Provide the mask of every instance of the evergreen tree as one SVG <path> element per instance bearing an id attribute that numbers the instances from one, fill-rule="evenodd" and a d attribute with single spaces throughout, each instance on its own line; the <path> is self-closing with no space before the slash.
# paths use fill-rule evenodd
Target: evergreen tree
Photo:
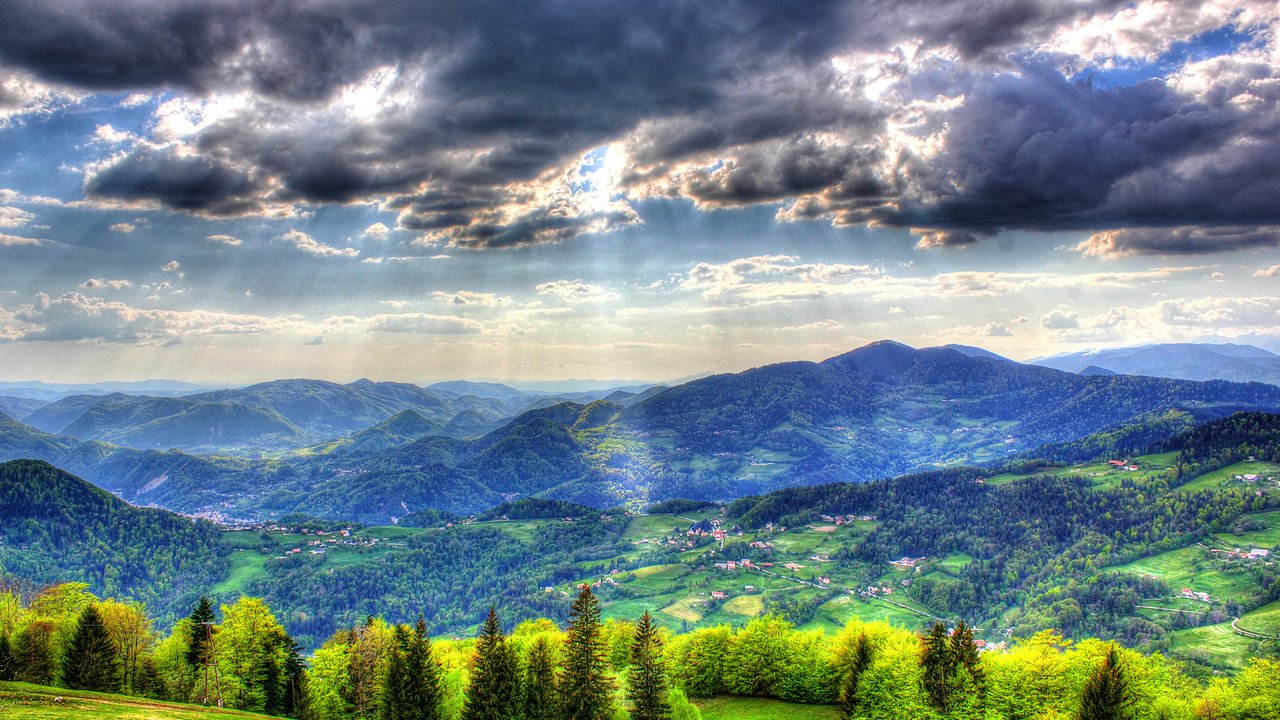
<path id="1" fill-rule="evenodd" d="M 957 625 L 950 638 L 950 657 L 953 671 L 962 668 L 968 671 L 968 675 L 980 689 L 983 684 L 984 677 L 979 661 L 979 656 L 972 629 L 961 620 Z"/>
<path id="2" fill-rule="evenodd" d="M 386 675 L 382 687 L 382 697 L 380 705 L 380 716 L 382 720 L 408 720 L 410 716 L 410 671 L 407 659 L 409 642 L 408 635 L 403 626 L 398 625 L 393 629 L 392 643 L 388 657 Z"/>
<path id="3" fill-rule="evenodd" d="M 559 684 L 560 716 L 563 720 L 606 720 L 612 717 L 611 695 L 613 688 L 612 680 L 606 675 L 607 664 L 601 632 L 600 612 L 597 600 L 585 583 L 571 610 L 567 634 L 565 668 Z"/>
<path id="4" fill-rule="evenodd" d="M 65 651 L 61 665 L 62 684 L 71 689 L 107 692 L 118 689 L 117 676 L 120 662 L 95 605 L 89 604 L 80 615 L 71 640 Z"/>
<path id="5" fill-rule="evenodd" d="M 545 637 L 538 637 L 531 646 L 524 673 L 524 693 L 522 701 L 522 715 L 525 720 L 557 720 L 555 677 L 555 670 L 549 645 Z"/>
<path id="6" fill-rule="evenodd" d="M 518 677 L 518 664 L 513 648 L 505 641 L 495 609 L 491 607 L 476 646 L 474 667 L 467 691 L 462 720 L 515 720 L 519 714 Z"/>
<path id="7" fill-rule="evenodd" d="M 202 596 L 189 617 L 190 623 L 190 635 L 186 657 L 188 665 L 193 667 L 205 665 L 207 659 L 208 631 L 204 623 L 213 623 L 215 618 L 212 604 L 208 597 Z"/>
<path id="8" fill-rule="evenodd" d="M 434 658 L 423 617 L 420 614 L 414 631 L 409 639 L 408 651 L 406 655 L 410 692 L 409 696 L 411 711 L 408 716 L 409 720 L 442 720 L 444 694 L 441 668 Z"/>
<path id="9" fill-rule="evenodd" d="M 856 717 L 859 711 L 859 705 L 857 694 L 859 683 L 864 672 L 871 665 L 873 649 L 872 643 L 865 632 L 860 632 L 855 639 L 847 661 L 847 667 L 843 675 L 840 691 L 840 706 L 843 716 L 847 720 Z"/>
<path id="10" fill-rule="evenodd" d="M 955 665 L 950 642 L 945 624 L 940 621 L 934 624 L 927 636 L 923 638 L 920 662 L 923 672 L 922 681 L 931 705 L 941 713 L 947 713 L 950 707 L 951 680 Z"/>
<path id="11" fill-rule="evenodd" d="M 646 611 L 637 624 L 631 650 L 631 659 L 627 693 L 631 720 L 669 720 L 671 713 L 668 697 L 667 679 L 661 640 L 657 633 L 657 628 L 653 626 L 650 614 Z"/>
<path id="12" fill-rule="evenodd" d="M 1078 720 L 1130 720 L 1133 716 L 1129 696 L 1129 681 L 1120 662 L 1119 654 L 1114 643 L 1109 646 L 1103 661 L 1091 674 L 1085 684 L 1081 698 L 1081 703 L 1077 716 Z"/>
<path id="13" fill-rule="evenodd" d="M 299 718 L 308 716 L 307 700 L 308 696 L 307 687 L 306 664 L 303 658 L 301 645 L 286 636 L 287 642 L 287 648 L 285 660 L 285 680 L 283 714 L 288 717 Z"/>
<path id="14" fill-rule="evenodd" d="M 150 656 L 144 656 L 139 663 L 134 689 L 135 693 L 142 697 L 157 699 L 164 699 L 166 694 L 165 684 L 154 659 Z"/>
<path id="15" fill-rule="evenodd" d="M 0 681 L 12 681 L 16 678 L 14 657 L 11 649 L 8 635 L 0 635 Z"/>

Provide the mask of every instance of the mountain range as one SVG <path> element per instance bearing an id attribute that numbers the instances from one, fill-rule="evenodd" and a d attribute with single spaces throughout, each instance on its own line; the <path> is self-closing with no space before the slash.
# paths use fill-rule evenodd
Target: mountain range
<path id="1" fill-rule="evenodd" d="M 433 392 L 415 386 L 361 381 L 347 385 L 291 380 L 170 400 L 123 398 L 88 400 L 80 417 L 53 430 L 76 410 L 58 416 L 55 402 L 18 421 L 0 422 L 0 459 L 38 458 L 70 470 L 134 503 L 248 518 L 296 513 L 385 524 L 424 508 L 469 514 L 521 496 L 542 496 L 600 507 L 678 497 L 724 501 L 780 488 L 842 480 L 863 480 L 944 466 L 996 461 L 1050 443 L 1068 442 L 1148 414 L 1178 409 L 1206 419 L 1242 410 L 1280 411 L 1280 387 L 1258 383 L 1200 382 L 1123 375 L 1085 376 L 950 348 L 915 349 L 886 340 L 819 363 L 789 362 L 700 379 L 674 387 L 587 403 L 541 398 L 514 418 L 497 420 L 495 407 L 510 408 L 529 399 L 504 395 L 482 399 L 462 387 Z M 139 449 L 121 443 L 173 437 L 171 429 L 219 413 L 251 419 L 256 438 L 285 437 L 293 444 L 328 433 L 341 436 L 254 458 L 164 450 L 156 440 Z M 478 434 L 442 432 L 469 410 Z M 162 420 L 143 421 L 155 406 L 166 409 Z"/>
<path id="2" fill-rule="evenodd" d="M 1280 385 L 1280 355 L 1255 346 L 1229 343 L 1167 343 L 1124 348 L 1093 350 L 1054 356 L 1033 361 L 1037 365 L 1072 372 L 1088 374 L 1114 373 L 1191 380 L 1226 380 L 1240 382 L 1254 381 Z"/>

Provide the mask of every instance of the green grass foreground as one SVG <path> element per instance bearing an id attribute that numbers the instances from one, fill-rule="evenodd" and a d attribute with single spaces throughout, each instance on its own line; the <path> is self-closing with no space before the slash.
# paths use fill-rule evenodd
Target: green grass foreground
<path id="1" fill-rule="evenodd" d="M 0 682 L 0 716 L 8 720 L 72 720 L 110 718 L 121 720 L 200 720 L 204 718 L 263 718 L 267 716 L 239 711 L 107 694 L 77 691 L 20 683 Z M 830 706 L 799 705 L 770 699 L 723 696 L 695 701 L 705 720 L 836 720 L 840 716 L 837 708 Z M 54 701 L 61 696 L 62 702 Z"/>
<path id="2" fill-rule="evenodd" d="M 695 700 L 704 720 L 836 720 L 841 717 L 839 710 L 833 706 L 792 704 L 770 699 L 721 696 L 702 700 Z"/>
<path id="3" fill-rule="evenodd" d="M 197 720 L 201 718 L 264 718 L 268 716 L 240 711 L 99 693 L 76 691 L 22 683 L 0 682 L 0 716 L 6 720 L 71 720 L 111 718 L 117 720 Z M 54 698 L 63 698 L 60 703 Z"/>

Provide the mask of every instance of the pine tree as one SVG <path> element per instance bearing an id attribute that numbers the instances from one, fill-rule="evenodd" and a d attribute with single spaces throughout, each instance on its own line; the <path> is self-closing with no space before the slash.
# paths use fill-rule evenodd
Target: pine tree
<path id="1" fill-rule="evenodd" d="M 202 596 L 189 617 L 190 623 L 190 635 L 186 659 L 188 665 L 193 667 L 205 665 L 207 659 L 208 632 L 205 624 L 214 622 L 214 613 L 212 604 L 209 598 Z"/>
<path id="2" fill-rule="evenodd" d="M 1085 683 L 1077 716 L 1078 720 L 1130 720 L 1133 716 L 1129 699 L 1129 683 L 1120 661 L 1119 654 L 1114 643 L 1109 646 L 1103 661 L 1091 674 Z"/>
<path id="3" fill-rule="evenodd" d="M 848 658 L 848 665 L 843 675 L 840 691 L 840 706 L 843 716 L 847 720 L 857 716 L 859 709 L 857 691 L 862 675 L 871 664 L 873 648 L 872 643 L 865 632 L 861 632 L 856 637 Z"/>
<path id="4" fill-rule="evenodd" d="M 946 713 L 950 708 L 951 679 L 955 665 L 947 631 L 945 624 L 940 621 L 934 624 L 929 633 L 923 640 L 920 664 L 923 670 L 923 685 L 932 706 L 940 712 Z"/>
<path id="5" fill-rule="evenodd" d="M 89 604 L 79 616 L 74 633 L 63 658 L 61 666 L 61 677 L 65 686 L 71 689 L 107 692 L 118 689 L 117 675 L 119 668 L 119 660 L 95 605 Z"/>
<path id="6" fill-rule="evenodd" d="M 0 635 L 0 681 L 12 681 L 16 678 L 14 656 L 12 652 L 8 635 Z"/>
<path id="7" fill-rule="evenodd" d="M 559 684 L 560 716 L 563 720 L 605 720 L 612 717 L 611 695 L 613 688 L 612 680 L 606 675 L 605 647 L 601 636 L 600 610 L 596 599 L 588 586 L 584 585 L 570 612 L 566 646 L 565 668 Z"/>
<path id="8" fill-rule="evenodd" d="M 663 659 L 661 639 L 652 623 L 651 615 L 646 610 L 637 625 L 631 649 L 631 659 L 627 693 L 631 720 L 669 720 L 671 713 L 668 697 L 666 671 Z"/>
<path id="9" fill-rule="evenodd" d="M 555 677 L 555 670 L 549 645 L 545 637 L 537 637 L 530 649 L 523 678 L 524 692 L 522 703 L 522 717 L 526 720 L 557 720 Z"/>
<path id="10" fill-rule="evenodd" d="M 475 649 L 475 664 L 467 691 L 462 720 L 515 720 L 519 714 L 518 677 L 518 665 L 514 651 L 507 643 L 495 610 L 491 607 Z"/>

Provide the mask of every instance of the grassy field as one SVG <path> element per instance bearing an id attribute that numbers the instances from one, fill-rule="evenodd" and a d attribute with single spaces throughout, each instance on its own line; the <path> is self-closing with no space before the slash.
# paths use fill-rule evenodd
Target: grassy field
<path id="1" fill-rule="evenodd" d="M 1182 485 L 1178 489 L 1184 492 L 1190 492 L 1234 485 L 1245 486 L 1245 482 L 1233 479 L 1238 475 L 1254 474 L 1261 475 L 1263 479 L 1255 485 L 1259 488 L 1273 487 L 1265 479 L 1269 477 L 1280 478 L 1280 466 L 1264 462 L 1241 462 L 1199 476 Z"/>
<path id="2" fill-rule="evenodd" d="M 1138 466 L 1137 472 L 1115 467 L 1105 462 L 1054 468 L 1046 468 L 1035 473 L 1015 474 L 1006 473 L 987 478 L 986 484 L 1001 485 L 1034 476 L 1045 475 L 1062 478 L 1084 477 L 1089 480 L 1093 488 L 1101 490 L 1117 487 L 1125 479 L 1142 482 L 1161 475 L 1176 464 L 1177 452 L 1141 456 L 1132 459 L 1132 463 Z"/>
<path id="3" fill-rule="evenodd" d="M 721 697 L 695 700 L 704 720 L 836 720 L 842 716 L 835 706 L 823 706 L 792 704 L 768 699 L 731 697 Z"/>
<path id="4" fill-rule="evenodd" d="M 1235 633 L 1228 622 L 1177 631 L 1170 634 L 1173 655 L 1182 655 L 1230 670 L 1239 670 L 1244 668 L 1249 658 L 1260 656 L 1256 642 Z"/>
<path id="5" fill-rule="evenodd" d="M 251 581 L 266 577 L 265 563 L 267 556 L 255 550 L 245 549 L 237 549 L 230 554 L 229 558 L 231 566 L 227 578 L 213 587 L 212 591 L 215 595 L 243 593 Z"/>
<path id="6" fill-rule="evenodd" d="M 1280 636 L 1280 600 L 1251 611 L 1239 619 L 1238 627 L 1244 630 L 1261 634 L 1273 636 Z"/>
<path id="7" fill-rule="evenodd" d="M 1263 529 L 1252 530 L 1237 534 L 1221 533 L 1214 537 L 1228 547 L 1274 548 L 1280 546 L 1280 510 L 1270 512 L 1246 514 L 1245 518 L 1252 522 L 1267 526 Z"/>
<path id="8" fill-rule="evenodd" d="M 1109 568 L 1114 571 L 1156 577 L 1166 582 L 1175 594 L 1185 587 L 1201 592 L 1207 592 L 1217 600 L 1232 600 L 1243 601 L 1255 595 L 1259 590 L 1255 576 L 1242 564 L 1231 564 L 1213 559 L 1206 550 L 1197 546 L 1192 546 L 1147 557 L 1128 564 Z"/>
<path id="9" fill-rule="evenodd" d="M 97 720 L 101 718 L 112 718 L 116 720 L 197 720 L 227 718 L 261 719 L 267 716 L 237 711 L 78 691 L 16 683 L 0 682 L 0 716 L 8 720 Z M 62 697 L 62 702 L 54 702 L 54 697 Z"/>

